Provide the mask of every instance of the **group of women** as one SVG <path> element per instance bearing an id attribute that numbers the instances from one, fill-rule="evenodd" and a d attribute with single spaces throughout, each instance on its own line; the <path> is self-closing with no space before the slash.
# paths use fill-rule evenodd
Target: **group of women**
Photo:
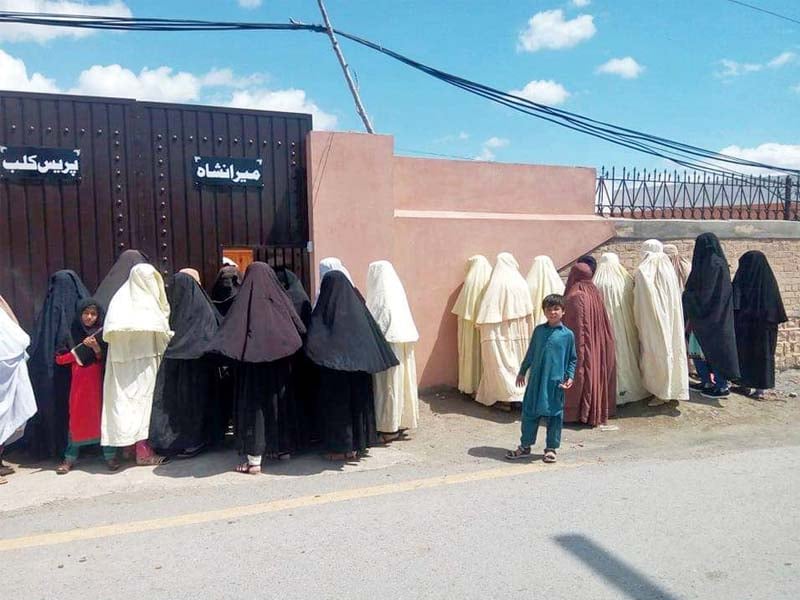
<path id="1" fill-rule="evenodd" d="M 382 260 L 368 266 L 366 299 L 356 287 L 339 259 L 324 259 L 320 265 L 321 283 L 314 307 L 297 276 L 285 267 L 253 262 L 242 276 L 235 265 L 222 266 L 209 294 L 202 288 L 197 270 L 184 268 L 166 282 L 140 251 L 124 251 L 92 297 L 74 271 L 59 271 L 50 278 L 48 291 L 30 340 L 4 300 L 0 309 L 0 444 L 21 443 L 34 459 L 61 458 L 57 473 L 68 473 L 73 467 L 83 446 L 99 444 L 110 471 L 117 470 L 126 458 L 142 465 L 159 465 L 171 456 L 189 457 L 222 441 L 231 429 L 242 460 L 235 470 L 244 473 L 259 474 L 264 457 L 287 459 L 295 452 L 319 447 L 330 460 L 357 460 L 372 445 L 394 441 L 418 425 L 418 401 L 414 349 L 418 335 L 401 280 L 390 263 Z"/>
<path id="2" fill-rule="evenodd" d="M 483 255 L 468 259 L 464 284 L 452 311 L 458 316 L 459 369 L 458 388 L 484 405 L 510 410 L 511 405 L 522 401 L 522 390 L 514 384 L 534 326 L 546 321 L 540 304 L 548 294 L 565 294 L 564 324 L 574 332 L 578 361 L 574 385 L 565 394 L 564 421 L 598 425 L 606 423 L 618 405 L 650 398 L 650 407 L 688 398 L 691 389 L 711 398 L 728 397 L 730 381 L 737 382 L 744 393 L 760 399 L 774 384 L 775 354 L 779 324 L 787 320 L 777 282 L 764 254 L 753 250 L 742 255 L 733 281 L 719 238 L 707 232 L 696 239 L 691 263 L 679 255 L 677 247 L 649 239 L 642 245 L 641 260 L 632 275 L 614 253 L 605 253 L 598 262 L 590 255 L 580 257 L 570 271 L 565 285 L 548 256 L 537 256 L 525 280 L 517 262 L 510 253 L 499 253 L 494 269 Z M 689 384 L 689 357 L 700 381 Z"/>

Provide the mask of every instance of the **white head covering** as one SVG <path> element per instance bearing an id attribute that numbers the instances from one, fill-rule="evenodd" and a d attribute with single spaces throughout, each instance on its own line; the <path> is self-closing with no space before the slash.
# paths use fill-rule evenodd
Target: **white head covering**
<path id="1" fill-rule="evenodd" d="M 664 252 L 669 258 L 676 272 L 682 290 L 683 290 L 690 273 L 692 264 L 690 260 L 684 257 L 680 256 L 677 246 L 672 244 L 665 244 L 663 247 Z"/>
<path id="2" fill-rule="evenodd" d="M 26 364 L 27 356 L 26 349 L 31 343 L 28 335 L 4 310 L 0 310 L 0 444 L 9 440 L 38 409 L 30 381 Z"/>
<path id="3" fill-rule="evenodd" d="M 466 266 L 467 270 L 463 285 L 454 305 L 452 313 L 467 321 L 474 321 L 477 317 L 478 310 L 493 270 L 490 263 L 483 255 L 474 255 L 468 259 Z"/>
<path id="4" fill-rule="evenodd" d="M 351 275 L 340 259 L 335 257 L 326 257 L 321 260 L 319 264 L 319 281 L 317 286 L 316 295 L 318 298 L 322 280 L 326 274 L 332 271 L 338 271 L 344 273 L 345 275 L 352 285 L 355 285 Z"/>
<path id="5" fill-rule="evenodd" d="M 133 332 L 151 332 L 163 334 L 166 339 L 165 345 L 173 335 L 169 325 L 170 308 L 166 295 L 162 277 L 152 265 L 143 262 L 132 268 L 128 279 L 112 298 L 104 323 L 103 338 L 113 344 L 118 333 Z"/>
<path id="6" fill-rule="evenodd" d="M 552 260 L 549 256 L 541 255 L 534 258 L 534 260 L 526 280 L 531 295 L 534 325 L 543 324 L 546 320 L 542 306 L 542 302 L 547 295 L 554 294 L 563 294 L 565 287 L 564 283 L 558 273 Z"/>
<path id="7" fill-rule="evenodd" d="M 664 253 L 664 246 L 659 240 L 655 239 L 649 239 L 643 243 L 641 248 L 642 254 L 642 259 L 646 259 L 649 253 Z"/>
<path id="8" fill-rule="evenodd" d="M 398 275 L 390 262 L 384 260 L 374 262 L 369 265 L 367 277 L 366 303 L 368 308 L 388 342 L 393 343 L 406 343 L 418 341 L 419 335 L 412 316 L 405 291 Z"/>
<path id="9" fill-rule="evenodd" d="M 521 318 L 531 315 L 533 309 L 530 292 L 527 283 L 518 270 L 519 264 L 511 253 L 504 252 L 498 254 L 496 263 L 479 310 L 476 323 L 480 325 L 498 323 L 509 320 Z"/>
<path id="10" fill-rule="evenodd" d="M 237 268 L 238 270 L 238 264 L 230 258 L 228 257 L 223 256 L 222 261 L 223 266 L 232 266 Z"/>

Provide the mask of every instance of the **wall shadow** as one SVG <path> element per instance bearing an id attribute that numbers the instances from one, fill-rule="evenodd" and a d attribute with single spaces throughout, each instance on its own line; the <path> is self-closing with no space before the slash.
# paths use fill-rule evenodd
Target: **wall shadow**
<path id="1" fill-rule="evenodd" d="M 553 538 L 558 545 L 583 563 L 627 598 L 638 600 L 680 600 L 679 597 L 666 590 L 633 566 L 616 557 L 610 552 L 583 534 L 565 534 L 558 535 Z"/>

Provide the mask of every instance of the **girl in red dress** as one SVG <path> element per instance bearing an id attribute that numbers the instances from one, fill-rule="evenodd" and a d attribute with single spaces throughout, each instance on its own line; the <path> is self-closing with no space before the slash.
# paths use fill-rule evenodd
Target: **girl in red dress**
<path id="1" fill-rule="evenodd" d="M 79 302 L 76 319 L 72 326 L 67 344 L 68 350 L 56 356 L 56 363 L 60 365 L 71 365 L 71 382 L 69 398 L 69 428 L 68 443 L 62 464 L 57 468 L 57 474 L 67 474 L 77 460 L 82 446 L 98 444 L 100 440 L 103 376 L 103 362 L 106 346 L 101 337 L 103 310 L 94 298 L 88 298 Z M 119 467 L 115 447 L 102 447 L 103 455 L 110 471 L 116 471 Z"/>

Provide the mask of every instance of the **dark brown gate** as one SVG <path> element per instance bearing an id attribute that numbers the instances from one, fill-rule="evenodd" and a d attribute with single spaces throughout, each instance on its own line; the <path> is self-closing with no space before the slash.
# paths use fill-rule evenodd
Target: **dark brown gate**
<path id="1" fill-rule="evenodd" d="M 78 183 L 24 182 L 0 180 L 0 292 L 12 305 L 25 326 L 30 327 L 45 295 L 48 276 L 59 269 L 70 268 L 79 273 L 89 289 L 93 291 L 120 252 L 128 248 L 142 249 L 164 275 L 185 267 L 197 268 L 209 286 L 220 264 L 222 246 L 281 247 L 302 259 L 308 238 L 304 139 L 312 124 L 310 115 L 141 102 L 119 99 L 0 92 L 0 145 L 81 149 L 81 176 Z M 193 155 L 263 159 L 263 188 L 195 187 L 190 173 Z M 307 267 L 302 269 L 303 282 L 308 285 Z M 307 256 L 297 264 L 307 265 Z"/>

